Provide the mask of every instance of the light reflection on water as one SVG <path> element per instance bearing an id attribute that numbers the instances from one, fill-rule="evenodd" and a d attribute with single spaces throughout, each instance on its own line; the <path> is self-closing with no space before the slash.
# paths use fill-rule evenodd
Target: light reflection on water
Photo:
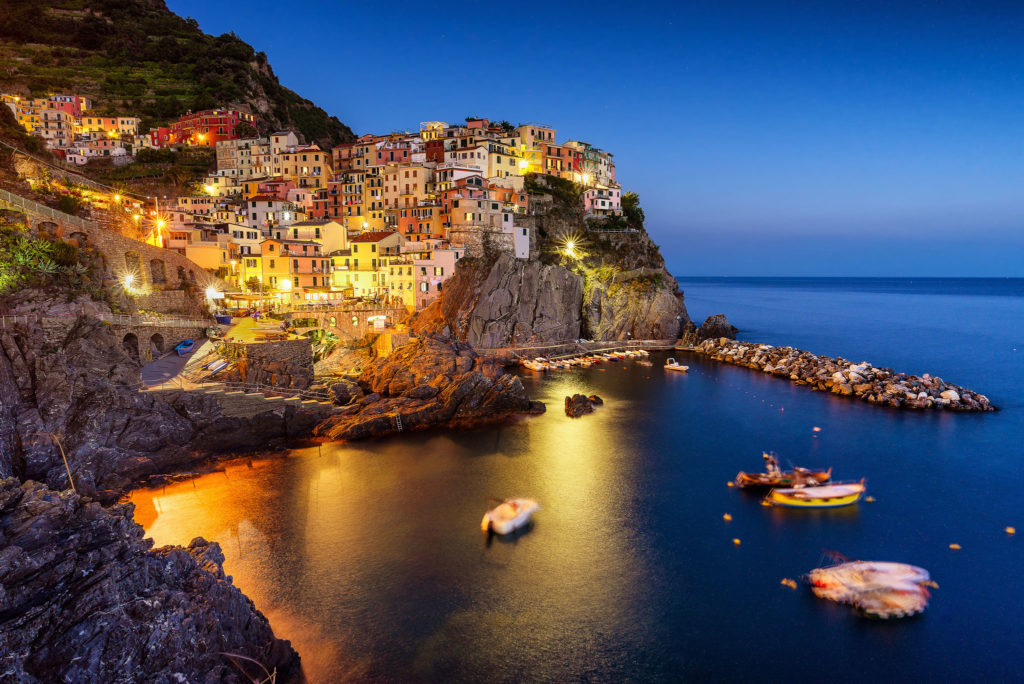
<path id="1" fill-rule="evenodd" d="M 220 541 L 236 583 L 270 619 L 278 635 L 293 640 L 311 681 L 505 681 L 646 680 L 819 679 L 825 662 L 832 680 L 978 677 L 1011 680 L 1022 672 L 1016 639 L 1024 590 L 1016 578 L 1024 553 L 1001 529 L 1020 515 L 1019 425 L 1012 410 L 989 416 L 901 413 L 825 395 L 742 369 L 691 358 L 686 376 L 629 363 L 523 378 L 529 393 L 549 404 L 547 414 L 498 428 L 408 435 L 377 442 L 296 450 L 286 457 L 234 462 L 225 472 L 133 494 L 138 519 L 159 544 L 186 544 L 196 535 Z M 924 617 L 882 626 L 779 584 L 819 564 L 823 550 L 837 550 L 853 557 L 906 561 L 926 566 L 942 587 Z M 877 502 L 842 510 L 796 511 L 763 508 L 758 498 L 725 486 L 739 469 L 756 469 L 765 448 L 776 449 L 785 463 L 834 468 L 838 479 L 865 478 Z M 531 529 L 513 539 L 488 541 L 478 528 L 490 496 L 534 496 L 542 506 Z M 590 415 L 570 420 L 561 409 L 564 395 L 598 393 L 608 402 Z M 955 540 L 965 544 L 959 555 L 946 548 Z M 989 385 L 983 376 L 967 384 Z"/>

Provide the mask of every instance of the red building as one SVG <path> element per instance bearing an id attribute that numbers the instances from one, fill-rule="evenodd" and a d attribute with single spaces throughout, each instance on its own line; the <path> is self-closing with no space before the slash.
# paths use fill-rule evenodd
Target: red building
<path id="1" fill-rule="evenodd" d="M 311 219 L 344 219 L 344 209 L 342 187 L 344 181 L 339 178 L 329 180 L 326 188 L 318 189 L 313 198 L 313 206 L 309 215 Z"/>
<path id="2" fill-rule="evenodd" d="M 430 140 L 425 142 L 425 153 L 427 162 L 434 162 L 439 164 L 444 163 L 444 149 L 445 139 L 437 139 L 435 140 Z"/>
<path id="3" fill-rule="evenodd" d="M 212 146 L 222 140 L 236 139 L 240 137 L 235 133 L 236 126 L 242 122 L 252 123 L 253 119 L 252 115 L 234 110 L 208 110 L 199 112 L 189 112 L 170 125 L 170 144 L 186 144 L 202 146 Z"/>
<path id="4" fill-rule="evenodd" d="M 151 130 L 149 134 L 150 136 L 152 147 L 162 148 L 171 143 L 171 129 L 167 127 L 160 127 Z"/>

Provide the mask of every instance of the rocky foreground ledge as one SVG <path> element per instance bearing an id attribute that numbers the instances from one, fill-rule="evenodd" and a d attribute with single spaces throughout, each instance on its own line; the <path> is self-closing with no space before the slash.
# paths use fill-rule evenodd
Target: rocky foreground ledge
<path id="1" fill-rule="evenodd" d="M 838 395 L 855 397 L 873 404 L 912 409 L 938 409 L 980 412 L 997 410 L 985 396 L 926 374 L 919 376 L 896 372 L 892 369 L 876 367 L 865 361 L 856 365 L 840 357 L 835 358 L 818 355 L 791 347 L 779 347 L 720 338 L 703 340 L 694 351 L 715 360 L 750 368 L 781 377 L 786 377 L 800 385 L 808 385 L 817 390 L 828 391 Z"/>
<path id="2" fill-rule="evenodd" d="M 275 669 L 279 683 L 298 670 L 299 658 L 288 642 L 275 638 L 268 621 L 222 572 L 223 555 L 218 545 L 197 537 L 187 548 L 173 546 L 151 549 L 152 541 L 144 538 L 144 529 L 133 521 L 131 504 L 103 508 L 99 503 L 67 491 L 58 493 L 37 482 L 0 479 L 0 681 L 31 682 L 239 682 L 264 681 Z"/>

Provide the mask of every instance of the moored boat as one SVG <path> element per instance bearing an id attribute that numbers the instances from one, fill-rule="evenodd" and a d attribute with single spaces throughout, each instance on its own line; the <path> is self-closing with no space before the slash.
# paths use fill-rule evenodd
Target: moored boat
<path id="1" fill-rule="evenodd" d="M 194 348 L 195 344 L 194 340 L 188 339 L 181 342 L 174 348 L 178 355 L 181 356 L 190 352 Z"/>
<path id="2" fill-rule="evenodd" d="M 923 612 L 927 606 L 931 594 L 926 587 L 937 585 L 930 581 L 929 573 L 922 568 L 902 563 L 873 561 L 853 561 L 812 570 L 806 577 L 814 594 L 821 598 L 852 605 L 864 616 L 879 619 L 890 619 L 906 617 Z"/>
<path id="3" fill-rule="evenodd" d="M 680 364 L 673 358 L 669 358 L 663 367 L 667 370 L 682 372 L 687 372 L 689 367 L 685 365 Z"/>
<path id="4" fill-rule="evenodd" d="M 831 467 L 826 471 L 812 471 L 806 468 L 796 467 L 790 471 L 784 471 L 779 468 L 777 458 L 774 453 L 763 452 L 762 456 L 765 462 L 766 472 L 760 473 L 749 473 L 742 471 L 738 473 L 735 479 L 735 484 L 741 488 L 776 487 L 789 487 L 826 484 L 831 478 Z"/>
<path id="5" fill-rule="evenodd" d="M 788 488 L 777 488 L 770 491 L 765 500 L 769 504 L 778 506 L 800 508 L 826 508 L 846 506 L 856 503 L 861 497 L 866 488 L 862 481 L 862 483 L 833 484 Z"/>
<path id="6" fill-rule="evenodd" d="M 498 534 L 507 534 L 526 525 L 530 520 L 532 516 L 539 508 L 538 502 L 528 498 L 512 498 L 504 501 L 494 508 L 485 513 L 480 528 L 485 531 L 492 531 Z"/>

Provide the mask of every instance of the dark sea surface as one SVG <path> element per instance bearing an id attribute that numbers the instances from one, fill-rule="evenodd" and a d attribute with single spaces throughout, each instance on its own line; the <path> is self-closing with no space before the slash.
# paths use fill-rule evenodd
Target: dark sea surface
<path id="1" fill-rule="evenodd" d="M 724 311 L 746 339 L 797 347 L 915 373 L 928 372 L 983 393 L 1004 410 L 987 415 L 897 411 L 810 390 L 770 376 L 685 355 L 692 371 L 684 375 L 653 368 L 629 362 L 523 378 L 530 393 L 548 403 L 549 413 L 500 428 L 415 434 L 352 446 L 328 445 L 232 463 L 227 470 L 163 488 L 135 491 L 136 517 L 159 544 L 186 544 L 196 535 L 221 542 L 233 580 L 300 651 L 310 681 L 1022 681 L 1024 673 L 1024 280 L 785 279 L 680 279 L 692 319 Z M 889 624 L 868 621 L 851 610 L 779 584 L 825 562 L 823 549 L 860 559 L 905 561 L 926 567 L 940 586 L 926 614 Z M 821 511 L 764 508 L 759 497 L 726 486 L 739 470 L 759 470 L 763 448 L 777 450 L 784 464 L 834 468 L 836 479 L 866 479 L 874 503 Z M 478 528 L 490 496 L 533 495 L 543 505 L 531 528 L 514 539 L 487 539 Z M 607 401 L 593 414 L 573 421 L 562 412 L 563 397 L 574 392 L 597 393 Z"/>

